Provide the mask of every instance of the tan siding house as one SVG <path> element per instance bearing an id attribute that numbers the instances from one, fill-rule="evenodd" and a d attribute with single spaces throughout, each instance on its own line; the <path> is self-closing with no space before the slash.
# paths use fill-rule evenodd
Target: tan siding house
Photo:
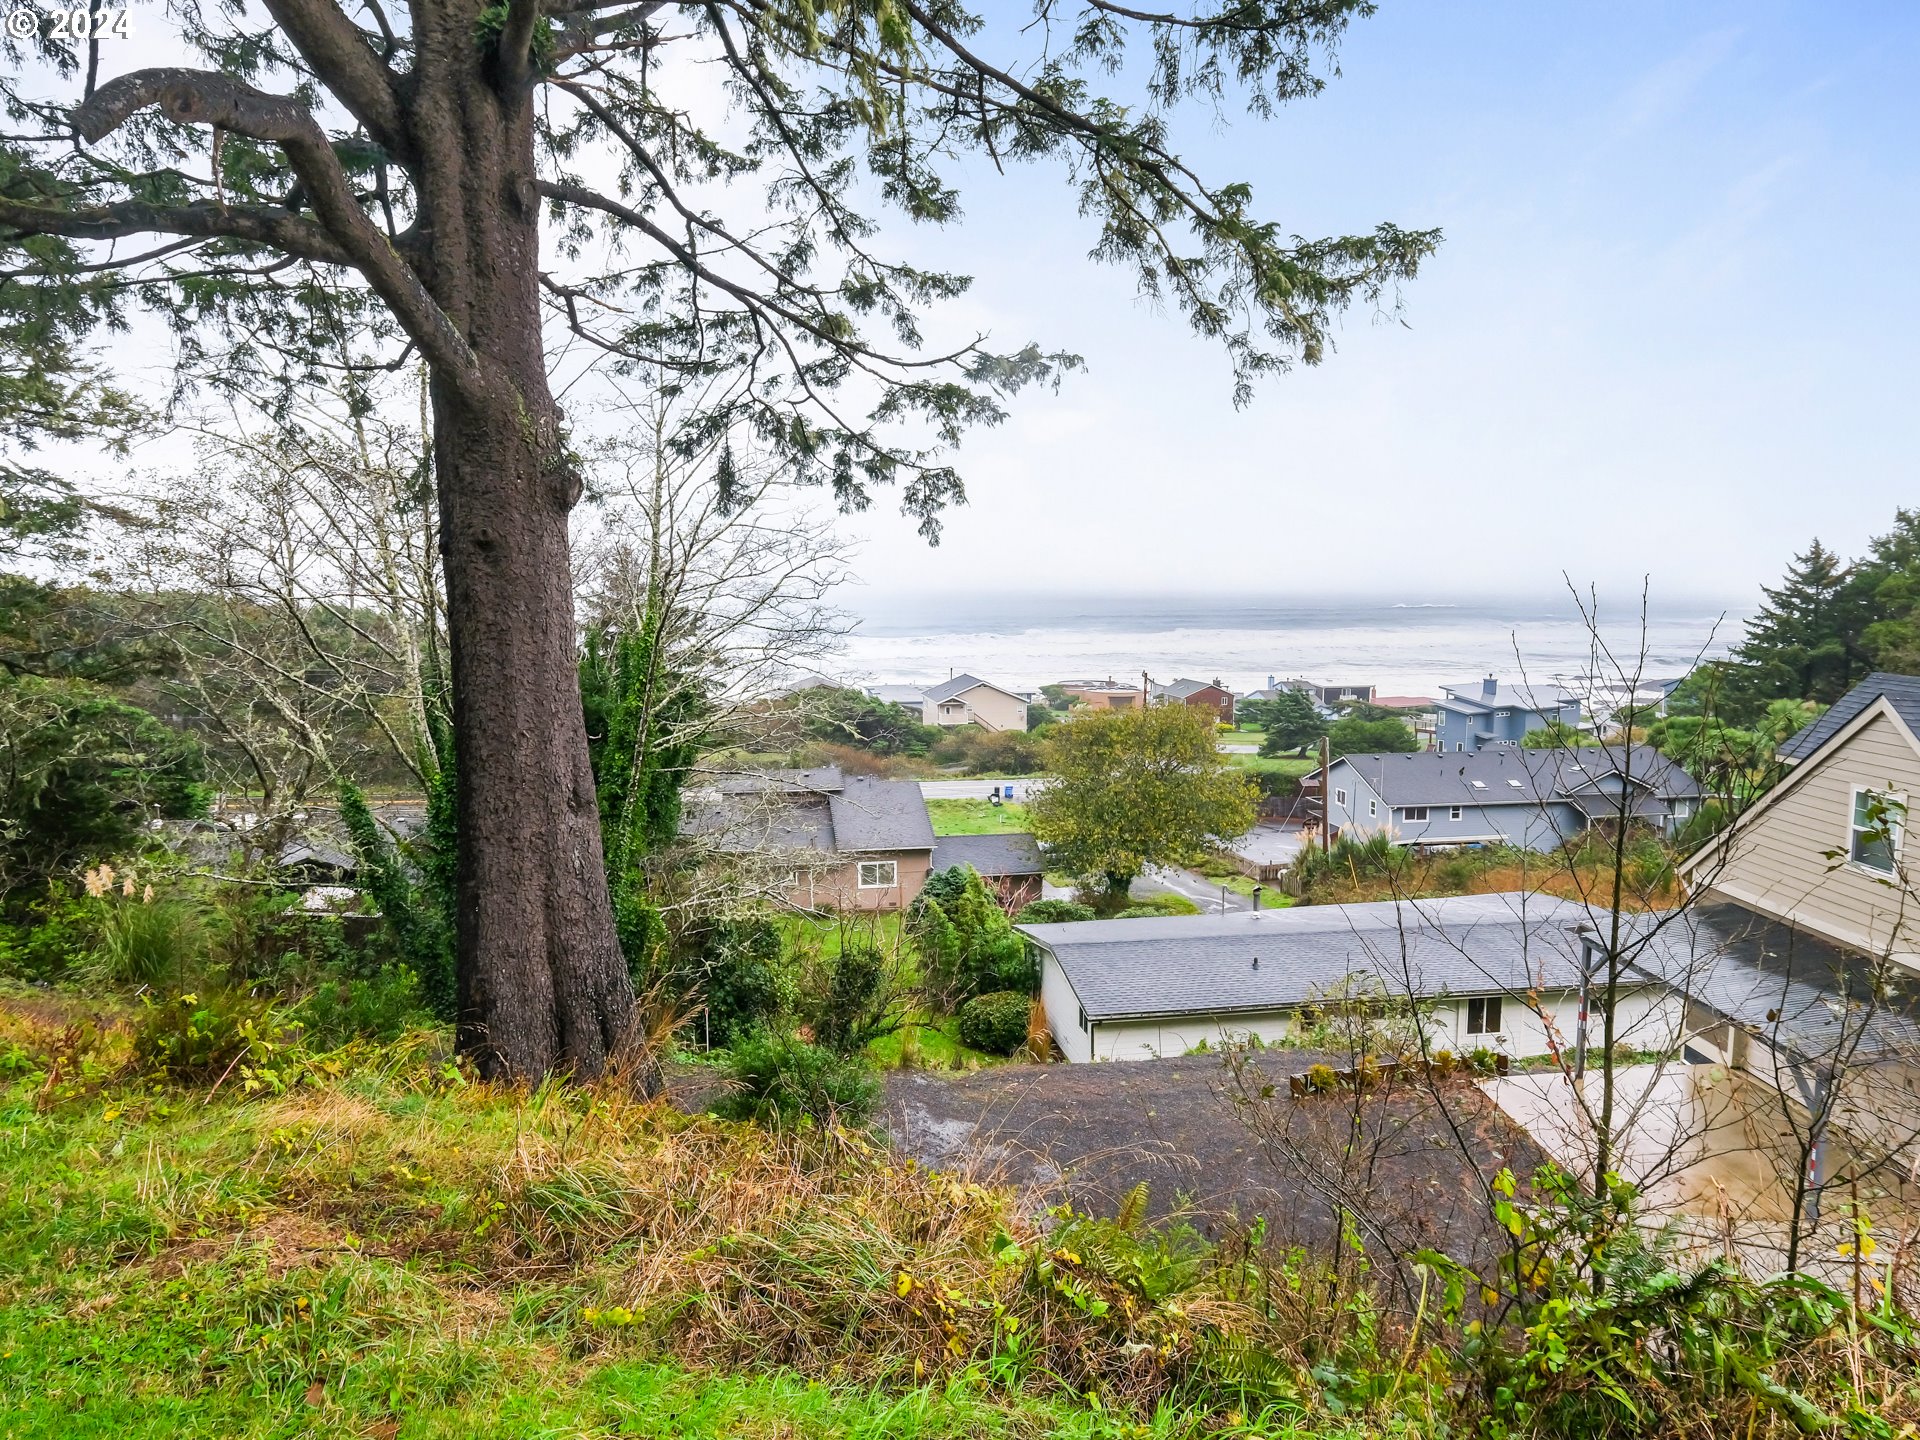
<path id="1" fill-rule="evenodd" d="M 918 783 L 847 775 L 836 767 L 731 777 L 710 789 L 689 791 L 681 822 L 681 835 L 716 853 L 749 860 L 779 879 L 774 884 L 794 906 L 811 909 L 890 911 L 903 909 L 919 894 L 927 878 L 935 839 Z"/>
<path id="2" fill-rule="evenodd" d="M 921 709 L 923 723 L 942 726 L 973 724 L 990 731 L 1027 730 L 1027 702 L 1025 698 L 980 678 L 965 674 L 954 677 L 947 682 L 926 688 Z"/>
<path id="3" fill-rule="evenodd" d="M 1920 965 L 1920 901 L 1905 878 L 1909 857 L 1900 820 L 1909 797 L 1920 796 L 1920 740 L 1892 702 L 1878 696 L 1832 732 L 1734 826 L 1682 865 L 1682 874 L 1695 892 L 1713 894 L 1813 932 L 1844 947 Z M 1892 827 L 1892 848 L 1879 830 Z"/>

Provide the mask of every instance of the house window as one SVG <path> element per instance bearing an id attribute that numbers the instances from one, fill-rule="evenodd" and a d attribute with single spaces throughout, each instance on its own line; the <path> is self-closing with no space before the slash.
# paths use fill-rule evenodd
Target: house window
<path id="1" fill-rule="evenodd" d="M 1502 997 L 1470 997 L 1467 1002 L 1466 1034 L 1471 1035 L 1493 1035 L 1499 1033 L 1502 1027 Z"/>
<path id="2" fill-rule="evenodd" d="M 1502 719 L 1511 717 L 1512 711 L 1505 709 L 1494 711 L 1494 718 Z"/>
<path id="3" fill-rule="evenodd" d="M 1377 818 L 1378 810 L 1378 803 L 1376 799 L 1370 799 L 1368 805 L 1368 813 L 1370 818 Z"/>
<path id="4" fill-rule="evenodd" d="M 1449 821 L 1458 822 L 1463 819 L 1463 809 L 1459 806 L 1453 806 L 1449 808 Z"/>
<path id="5" fill-rule="evenodd" d="M 898 866 L 896 861 L 861 861 L 858 868 L 858 885 L 862 889 L 894 888 L 898 882 Z"/>
<path id="6" fill-rule="evenodd" d="M 1426 822 L 1429 817 L 1428 807 L 1422 806 L 1409 806 L 1402 811 L 1403 819 L 1408 822 Z"/>
<path id="7" fill-rule="evenodd" d="M 1895 869 L 1905 807 L 1904 802 L 1894 795 L 1857 786 L 1852 795 L 1849 857 L 1856 866 L 1881 874 L 1891 874 Z"/>
<path id="8" fill-rule="evenodd" d="M 1334 794 L 1336 804 L 1343 807 L 1347 806 L 1348 800 L 1347 791 L 1343 788 L 1336 788 Z"/>
<path id="9" fill-rule="evenodd" d="M 1078 1019 L 1079 1025 L 1083 1032 L 1087 1032 L 1090 1030 L 1089 1021 L 1087 1013 L 1082 1005 L 1078 1010 Z"/>

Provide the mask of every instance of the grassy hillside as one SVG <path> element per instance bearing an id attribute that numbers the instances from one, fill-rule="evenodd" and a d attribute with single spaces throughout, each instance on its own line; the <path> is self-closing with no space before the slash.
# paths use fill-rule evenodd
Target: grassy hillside
<path id="1" fill-rule="evenodd" d="M 783 1136 L 636 1101 L 614 1088 L 477 1086 L 431 1034 L 315 1055 L 271 1037 L 219 1072 L 156 1069 L 151 1014 L 35 993 L 0 995 L 0 1434 L 8 1437 L 525 1436 L 1317 1436 L 1471 1434 L 1481 1393 L 1452 1370 L 1438 1290 L 1427 1331 L 1392 1331 L 1356 1284 L 1292 1258 L 1028 1206 L 1010 1191 L 917 1169 L 863 1134 L 811 1131 Z M 1553 1325 L 1578 1356 L 1589 1323 L 1648 1338 L 1631 1371 L 1622 1341 L 1592 1353 L 1616 1366 L 1647 1424 L 1538 1432 L 1785 1436 L 1812 1415 L 1850 1433 L 1892 1436 L 1920 1414 L 1911 1374 L 1886 1360 L 1912 1343 L 1799 1294 L 1777 1315 L 1717 1283 L 1679 1293 L 1710 1298 L 1759 1381 L 1707 1361 L 1670 1292 L 1639 1320 L 1593 1318 L 1593 1300 Z M 1559 1400 L 1578 1392 L 1563 1352 L 1531 1382 Z M 1817 1391 L 1818 1403 L 1782 1389 L 1774 1373 Z"/>

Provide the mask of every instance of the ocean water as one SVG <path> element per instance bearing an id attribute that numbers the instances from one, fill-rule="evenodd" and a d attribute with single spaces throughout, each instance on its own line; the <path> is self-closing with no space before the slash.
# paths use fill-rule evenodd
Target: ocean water
<path id="1" fill-rule="evenodd" d="M 1459 683 L 1490 675 L 1537 680 L 1637 671 L 1647 678 L 1683 674 L 1702 659 L 1718 656 L 1741 637 L 1743 614 L 1696 601 L 1650 610 L 1643 626 L 1637 603 L 1601 607 L 1598 631 L 1605 658 L 1570 595 L 1539 600 L 1447 600 L 1392 598 L 1327 601 L 1051 595 L 944 599 L 872 604 L 846 645 L 837 669 L 856 683 L 934 682 L 962 670 L 1023 690 L 1054 681 L 1109 678 L 1136 685 L 1144 668 L 1157 682 L 1182 677 L 1220 681 L 1239 693 L 1296 675 L 1325 682 L 1372 683 L 1382 695 L 1436 695 L 1441 683 Z"/>

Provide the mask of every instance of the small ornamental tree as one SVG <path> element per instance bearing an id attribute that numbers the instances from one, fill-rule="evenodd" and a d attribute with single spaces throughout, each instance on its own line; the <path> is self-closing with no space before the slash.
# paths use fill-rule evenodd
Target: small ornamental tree
<path id="1" fill-rule="evenodd" d="M 1335 758 L 1350 754 L 1383 752 L 1394 753 L 1410 753 L 1418 750 L 1418 740 L 1412 729 L 1400 719 L 1368 719 L 1345 717 L 1330 724 L 1327 732 L 1330 755 Z"/>
<path id="2" fill-rule="evenodd" d="M 817 5 L 786 0 L 415 0 L 397 9 L 378 0 L 181 0 L 142 18 L 142 45 L 89 44 L 47 12 L 37 33 L 0 39 L 0 247 L 29 321 L 68 339 L 136 302 L 164 311 L 181 351 L 176 373 L 284 408 L 303 382 L 423 360 L 429 371 L 458 776 L 460 1043 L 490 1076 L 597 1075 L 633 1027 L 634 994 L 616 933 L 578 688 L 568 520 L 584 484 L 549 374 L 548 341 L 702 394 L 696 447 L 718 440 L 722 494 L 733 495 L 748 447 L 857 509 L 890 484 L 930 539 L 962 485 L 946 456 L 969 426 L 1001 420 L 1006 396 L 1078 362 L 1030 343 L 923 349 L 924 310 L 965 292 L 970 280 L 885 253 L 868 202 L 919 223 L 950 223 L 962 212 L 953 169 L 1050 161 L 1062 166 L 1103 261 L 1120 264 L 1228 352 L 1239 402 L 1258 377 L 1323 358 L 1333 318 L 1352 303 L 1388 303 L 1439 238 L 1393 226 L 1316 240 L 1261 215 L 1247 184 L 1203 179 L 1175 150 L 1169 119 L 1182 100 L 1265 115 L 1319 91 L 1343 30 L 1372 0 L 1255 0 L 1183 13 L 1091 0 L 1067 12 L 1044 0 L 1033 24 L 996 26 L 946 0 Z M 1142 97 L 1101 93 L 1116 75 L 1143 83 Z M 156 52 L 183 63 L 111 73 Z"/>
<path id="3" fill-rule="evenodd" d="M 1269 757 L 1295 752 L 1315 743 L 1327 732 L 1328 723 L 1305 691 L 1286 690 L 1263 704 L 1264 733 L 1260 747 L 1261 755 Z"/>
<path id="4" fill-rule="evenodd" d="M 1184 706 L 1154 706 L 1145 709 L 1088 713 L 1050 731 L 1046 740 L 1047 773 L 1054 777 L 1034 795 L 1028 810 L 1032 829 L 1049 854 L 1049 865 L 1104 884 L 1112 898 L 1124 897 L 1135 877 L 1151 865 L 1190 865 L 1202 860 L 1212 846 L 1247 832 L 1257 815 L 1257 787 L 1249 772 L 1230 765 L 1218 750 L 1213 716 Z"/>

